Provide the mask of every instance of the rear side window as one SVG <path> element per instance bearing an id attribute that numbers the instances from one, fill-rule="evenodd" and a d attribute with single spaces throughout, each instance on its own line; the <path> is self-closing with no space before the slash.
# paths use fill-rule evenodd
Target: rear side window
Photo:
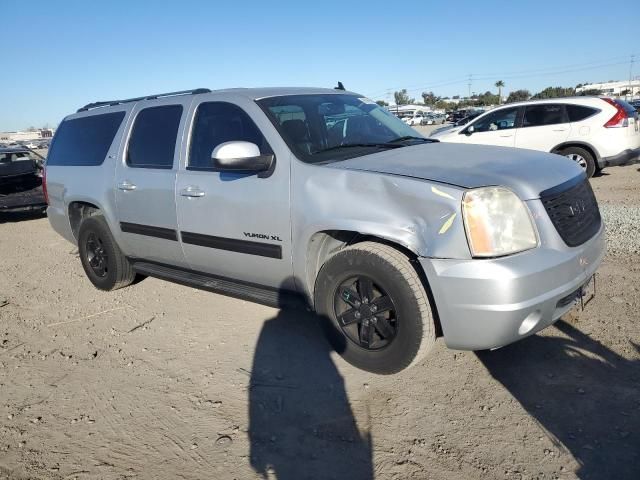
<path id="1" fill-rule="evenodd" d="M 259 147 L 261 154 L 272 154 L 273 152 L 261 132 L 246 112 L 234 104 L 223 102 L 206 102 L 199 105 L 197 109 L 191 140 L 188 168 L 199 169 L 212 168 L 211 156 L 214 149 L 222 143 L 232 141 L 245 141 L 253 143 Z"/>
<path id="2" fill-rule="evenodd" d="M 566 105 L 566 108 L 570 122 L 575 122 L 583 120 L 589 117 L 598 112 L 598 110 L 593 108 L 579 105 Z"/>
<path id="3" fill-rule="evenodd" d="M 168 105 L 148 108 L 141 110 L 135 119 L 127 150 L 127 166 L 138 168 L 172 169 L 174 161 L 174 155 L 178 131 L 183 109 L 182 105 Z"/>
<path id="4" fill-rule="evenodd" d="M 567 122 L 564 105 L 558 104 L 543 104 L 539 105 L 527 106 L 524 113 L 523 127 L 541 126 L 565 123 Z"/>
<path id="5" fill-rule="evenodd" d="M 125 112 L 114 112 L 67 120 L 61 123 L 57 131 L 48 156 L 47 165 L 54 166 L 97 166 L 102 164 L 114 139 L 115 135 L 125 116 Z"/>

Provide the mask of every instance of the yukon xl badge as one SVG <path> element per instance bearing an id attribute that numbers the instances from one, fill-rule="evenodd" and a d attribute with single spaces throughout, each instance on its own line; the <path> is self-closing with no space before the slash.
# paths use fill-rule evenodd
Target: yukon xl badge
<path id="1" fill-rule="evenodd" d="M 254 233 L 244 232 L 244 236 L 250 238 L 254 238 L 268 240 L 276 241 L 280 242 L 282 241 L 280 237 L 276 235 L 270 235 L 266 234 Z"/>

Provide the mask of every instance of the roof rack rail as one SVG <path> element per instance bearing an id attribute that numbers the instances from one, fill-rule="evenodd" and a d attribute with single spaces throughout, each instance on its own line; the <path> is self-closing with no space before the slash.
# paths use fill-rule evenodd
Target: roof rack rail
<path id="1" fill-rule="evenodd" d="M 119 100 L 102 101 L 90 103 L 77 110 L 77 112 L 87 111 L 91 109 L 107 106 L 111 106 L 125 103 L 129 103 L 144 100 L 156 99 L 166 97 L 184 95 L 191 95 L 211 92 L 211 90 L 207 88 L 196 88 L 198 89 L 187 90 L 156 94 L 152 95 Z"/>

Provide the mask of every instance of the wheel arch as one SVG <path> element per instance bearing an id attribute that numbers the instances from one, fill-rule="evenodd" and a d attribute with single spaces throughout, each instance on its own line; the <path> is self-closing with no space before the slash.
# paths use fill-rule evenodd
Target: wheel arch
<path id="1" fill-rule="evenodd" d="M 567 141 L 557 145 L 551 149 L 550 153 L 557 153 L 565 148 L 574 147 L 578 147 L 586 149 L 590 153 L 591 153 L 596 162 L 597 167 L 599 168 L 599 164 L 601 159 L 600 155 L 595 147 L 589 143 L 581 141 Z"/>
<path id="2" fill-rule="evenodd" d="M 88 201 L 80 200 L 74 200 L 69 203 L 67 207 L 67 212 L 72 233 L 77 243 L 80 225 L 85 218 L 98 214 L 104 211 L 96 204 Z"/>
<path id="3" fill-rule="evenodd" d="M 408 258 L 422 282 L 428 297 L 433 315 L 437 336 L 442 336 L 442 331 L 440 321 L 432 291 L 424 271 L 418 261 L 418 253 L 396 241 L 376 235 L 347 230 L 325 230 L 317 232 L 311 236 L 306 249 L 306 262 L 304 276 L 304 284 L 302 288 L 309 304 L 315 309 L 314 297 L 316 281 L 321 268 L 327 260 L 340 251 L 349 246 L 364 242 L 374 242 L 386 245 L 397 250 Z"/>

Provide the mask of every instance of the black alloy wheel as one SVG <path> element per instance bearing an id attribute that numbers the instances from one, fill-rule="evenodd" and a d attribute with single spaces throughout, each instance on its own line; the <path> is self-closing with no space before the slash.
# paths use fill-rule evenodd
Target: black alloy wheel
<path id="1" fill-rule="evenodd" d="M 82 220 L 78 234 L 78 243 L 80 259 L 86 275 L 96 288 L 107 291 L 118 289 L 131 284 L 135 280 L 136 275 L 130 262 L 120 249 L 113 236 L 105 219 L 102 215 L 95 214 Z"/>
<path id="2" fill-rule="evenodd" d="M 105 250 L 103 240 L 92 231 L 87 237 L 85 251 L 87 262 L 97 276 L 104 279 L 108 274 L 108 256 Z"/>
<path id="3" fill-rule="evenodd" d="M 364 349 L 373 351 L 384 349 L 395 339 L 398 329 L 398 320 L 395 306 L 393 300 L 380 286 L 375 284 L 368 276 L 359 275 L 348 279 L 340 284 L 335 293 L 334 300 L 334 310 L 335 316 L 344 335 L 353 343 Z"/>

